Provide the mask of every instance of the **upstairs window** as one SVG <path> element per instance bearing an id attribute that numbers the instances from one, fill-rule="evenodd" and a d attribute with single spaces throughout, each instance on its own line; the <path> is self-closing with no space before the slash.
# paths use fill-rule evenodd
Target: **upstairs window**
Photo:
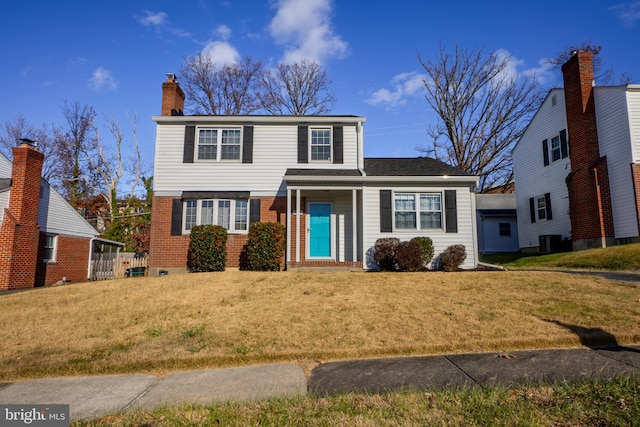
<path id="1" fill-rule="evenodd" d="M 311 129 L 311 142 L 310 146 L 311 156 L 311 161 L 331 161 L 331 129 L 326 129 Z"/>
<path id="2" fill-rule="evenodd" d="M 199 128 L 197 134 L 197 156 L 198 160 L 206 160 L 227 161 L 225 160 L 238 161 L 241 159 L 241 129 L 227 129 L 205 128 Z"/>
<path id="3" fill-rule="evenodd" d="M 551 147 L 552 161 L 556 161 L 561 159 L 561 152 L 560 137 L 556 136 L 551 139 Z"/>

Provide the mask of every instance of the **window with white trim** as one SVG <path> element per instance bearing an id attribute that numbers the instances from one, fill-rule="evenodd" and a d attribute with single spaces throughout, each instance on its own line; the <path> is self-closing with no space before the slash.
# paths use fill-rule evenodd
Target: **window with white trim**
<path id="1" fill-rule="evenodd" d="M 547 218 L 546 211 L 547 211 L 545 197 L 543 196 L 539 196 L 535 198 L 537 217 L 538 220 L 543 220 Z"/>
<path id="2" fill-rule="evenodd" d="M 184 226 L 183 231 L 188 233 L 194 225 L 218 225 L 224 227 L 231 233 L 242 233 L 248 231 L 248 220 L 249 216 L 248 201 L 245 199 L 203 199 L 199 200 L 185 200 L 184 205 L 183 222 Z"/>
<path id="3" fill-rule="evenodd" d="M 198 160 L 235 161 L 241 161 L 241 145 L 242 140 L 240 128 L 198 128 L 196 146 Z"/>
<path id="4" fill-rule="evenodd" d="M 49 263 L 56 262 L 57 244 L 58 236 L 53 234 L 46 234 L 45 238 L 44 247 L 43 261 Z"/>
<path id="5" fill-rule="evenodd" d="M 439 193 L 396 193 L 394 196 L 394 207 L 395 229 L 400 230 L 415 230 L 438 229 L 442 229 L 442 195 Z"/>
<path id="6" fill-rule="evenodd" d="M 313 129 L 311 129 L 310 157 L 311 161 L 331 161 L 331 128 Z"/>
<path id="7" fill-rule="evenodd" d="M 561 159 L 562 154 L 561 153 L 561 148 L 560 137 L 558 136 L 554 136 L 551 140 L 551 145 L 552 161 L 556 161 Z"/>

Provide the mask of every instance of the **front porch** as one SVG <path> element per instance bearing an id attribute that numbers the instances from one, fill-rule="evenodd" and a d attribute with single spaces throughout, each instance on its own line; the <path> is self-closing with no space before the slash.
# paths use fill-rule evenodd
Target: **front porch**
<path id="1" fill-rule="evenodd" d="M 296 184 L 287 186 L 286 245 L 286 268 L 291 271 L 318 270 L 329 271 L 362 270 L 362 187 L 338 185 L 329 186 L 307 185 Z"/>

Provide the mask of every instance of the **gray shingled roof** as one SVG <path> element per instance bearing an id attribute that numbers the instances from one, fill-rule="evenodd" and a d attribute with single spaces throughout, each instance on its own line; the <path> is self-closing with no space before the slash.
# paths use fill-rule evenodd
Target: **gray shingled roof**
<path id="1" fill-rule="evenodd" d="M 286 176 L 333 176 L 337 177 L 346 176 L 361 176 L 360 172 L 356 169 L 291 169 L 291 168 L 286 171 Z"/>
<path id="2" fill-rule="evenodd" d="M 468 176 L 472 175 L 457 168 L 432 158 L 364 158 L 364 169 L 367 176 L 441 176 L 445 175 Z"/>

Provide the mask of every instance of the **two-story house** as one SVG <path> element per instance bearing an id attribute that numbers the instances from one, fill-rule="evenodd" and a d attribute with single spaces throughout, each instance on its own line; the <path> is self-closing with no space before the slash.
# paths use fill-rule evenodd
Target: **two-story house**
<path id="1" fill-rule="evenodd" d="M 558 250 L 562 240 L 571 239 L 574 250 L 637 241 L 639 235 L 640 203 L 640 85 L 594 87 L 593 54 L 589 52 L 576 52 L 562 67 L 564 86 L 550 91 L 512 152 L 517 204 L 519 245 L 521 250 L 548 252 Z"/>
<path id="2" fill-rule="evenodd" d="M 406 241 L 417 236 L 429 236 L 433 241 L 436 255 L 452 244 L 465 244 L 468 255 L 462 268 L 474 268 L 477 263 L 477 253 L 474 191 L 477 184 L 477 178 L 436 160 L 428 158 L 364 158 L 364 116 L 190 116 L 182 114 L 185 96 L 172 73 L 163 84 L 162 115 L 153 117 L 156 124 L 156 140 L 154 170 L 154 188 L 150 248 L 150 273 L 169 272 L 186 272 L 190 230 L 194 225 L 217 224 L 227 228 L 227 267 L 238 267 L 250 224 L 255 221 L 278 221 L 286 227 L 286 268 L 333 267 L 356 269 L 377 269 L 372 257 L 372 248 L 379 237 L 396 237 Z"/>

